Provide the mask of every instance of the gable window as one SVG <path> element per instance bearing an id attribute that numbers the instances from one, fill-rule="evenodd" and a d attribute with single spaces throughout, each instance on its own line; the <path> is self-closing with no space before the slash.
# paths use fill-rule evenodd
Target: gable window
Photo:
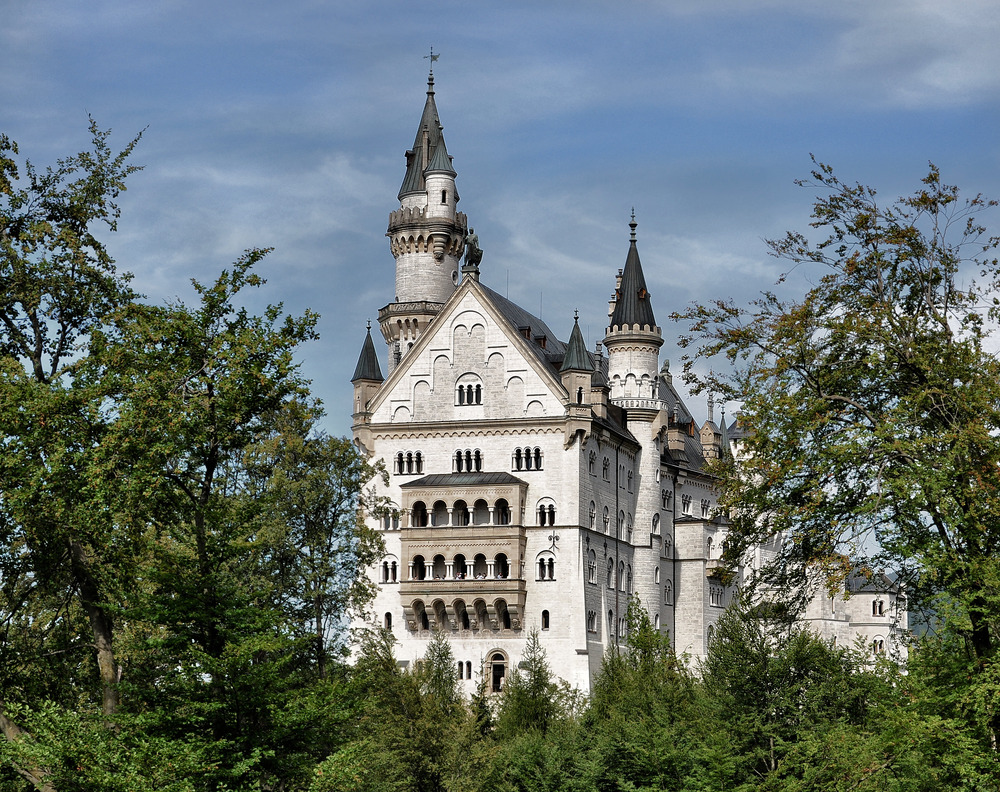
<path id="1" fill-rule="evenodd" d="M 482 386 L 475 375 L 463 375 L 464 382 L 459 382 L 456 391 L 456 404 L 460 406 L 465 405 L 478 405 L 482 404 Z"/>

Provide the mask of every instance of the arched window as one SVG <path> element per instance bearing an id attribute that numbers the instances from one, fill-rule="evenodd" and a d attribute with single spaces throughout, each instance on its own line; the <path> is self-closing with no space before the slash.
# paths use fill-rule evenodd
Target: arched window
<path id="1" fill-rule="evenodd" d="M 610 590 L 614 588 L 614 559 L 608 559 L 607 580 L 607 586 Z"/>
<path id="2" fill-rule="evenodd" d="M 596 452 L 591 451 L 589 455 L 588 466 L 589 472 L 592 476 L 596 474 Z"/>
<path id="3" fill-rule="evenodd" d="M 596 505 L 594 501 L 591 501 L 589 508 L 589 526 L 592 531 L 595 527 L 596 521 Z"/>
<path id="4" fill-rule="evenodd" d="M 712 537 L 707 537 L 706 542 L 706 558 L 711 561 L 713 557 L 713 541 Z"/>
<path id="5" fill-rule="evenodd" d="M 707 629 L 707 638 L 706 645 L 710 646 L 714 640 L 715 630 L 714 626 L 710 625 Z"/>
<path id="6" fill-rule="evenodd" d="M 397 582 L 397 563 L 394 559 L 390 564 L 390 582 L 394 583 Z"/>
<path id="7" fill-rule="evenodd" d="M 411 475 L 414 471 L 413 462 L 413 455 L 410 451 L 406 455 L 406 473 Z"/>
<path id="8" fill-rule="evenodd" d="M 630 470 L 627 475 L 627 491 L 632 493 L 633 489 L 633 472 Z"/>
<path id="9" fill-rule="evenodd" d="M 466 679 L 472 679 L 472 665 L 471 661 L 466 661 Z"/>
<path id="10" fill-rule="evenodd" d="M 482 404 L 482 386 L 478 384 L 475 387 L 475 404 Z"/>
<path id="11" fill-rule="evenodd" d="M 533 452 L 534 468 L 537 470 L 541 470 L 543 466 L 542 465 L 542 454 L 540 448 L 536 447 Z"/>
<path id="12" fill-rule="evenodd" d="M 447 506 L 444 501 L 436 501 L 434 505 L 431 524 L 435 526 L 445 526 L 449 525 L 449 515 Z"/>
<path id="13" fill-rule="evenodd" d="M 654 615 L 654 628 L 655 630 L 659 631 L 660 627 L 660 616 L 658 613 Z"/>
<path id="14" fill-rule="evenodd" d="M 596 554 L 594 550 L 590 550 L 588 553 L 588 582 L 591 584 L 596 584 L 597 566 Z"/>
<path id="15" fill-rule="evenodd" d="M 465 554 L 456 554 L 453 560 L 453 577 L 458 580 L 465 579 L 467 575 L 467 564 Z"/>
<path id="16" fill-rule="evenodd" d="M 395 459 L 394 472 L 398 474 L 403 474 L 405 469 L 405 460 L 403 452 L 398 452 Z"/>
<path id="17" fill-rule="evenodd" d="M 466 470 L 471 472 L 473 469 L 473 455 L 471 450 L 465 450 L 465 466 Z"/>
<path id="18" fill-rule="evenodd" d="M 384 617 L 384 621 L 383 625 L 386 630 L 392 630 L 392 616 L 391 612 L 385 612 Z"/>
<path id="19" fill-rule="evenodd" d="M 541 630 L 549 630 L 549 610 L 543 610 L 541 616 Z"/>
<path id="20" fill-rule="evenodd" d="M 455 472 L 463 473 L 464 467 L 464 460 L 463 456 L 462 451 L 456 451 L 454 461 L 454 468 Z"/>
<path id="21" fill-rule="evenodd" d="M 610 462 L 609 458 L 605 457 L 603 461 L 603 477 L 604 481 L 610 481 L 610 477 L 609 473 L 610 469 Z"/>
<path id="22" fill-rule="evenodd" d="M 512 465 L 513 469 L 520 471 L 523 465 L 522 452 L 520 448 L 514 450 L 512 461 Z"/>
<path id="23" fill-rule="evenodd" d="M 415 472 L 419 474 L 423 473 L 423 458 L 421 452 L 417 451 L 414 456 Z"/>
<path id="24" fill-rule="evenodd" d="M 583 387 L 579 387 L 577 393 L 577 404 L 583 404 L 583 398 L 584 394 Z"/>
<path id="25" fill-rule="evenodd" d="M 883 655 L 885 652 L 885 647 L 884 640 L 880 638 L 876 638 L 873 642 L 872 646 L 873 654 L 877 656 Z"/>
<path id="26" fill-rule="evenodd" d="M 608 635 L 609 641 L 613 641 L 616 637 L 613 631 L 614 629 L 614 614 L 612 610 L 608 610 Z"/>
<path id="27" fill-rule="evenodd" d="M 632 591 L 632 572 L 631 565 L 628 565 L 626 575 L 626 591 L 631 594 Z"/>
<path id="28" fill-rule="evenodd" d="M 551 580 L 555 580 L 554 567 L 555 562 L 553 558 L 549 558 L 547 561 L 548 577 Z"/>
<path id="29" fill-rule="evenodd" d="M 660 569 L 658 565 L 654 570 L 654 584 L 659 584 L 660 580 Z"/>
<path id="30" fill-rule="evenodd" d="M 457 661 L 457 669 L 458 679 L 461 680 L 464 678 L 464 671 L 465 665 L 463 661 Z"/>
<path id="31" fill-rule="evenodd" d="M 619 562 L 618 578 L 620 591 L 625 591 L 625 566 L 624 562 Z"/>
<path id="32" fill-rule="evenodd" d="M 626 537 L 627 541 L 631 542 L 632 540 L 633 522 L 631 513 L 627 514 L 626 531 Z"/>
<path id="33" fill-rule="evenodd" d="M 426 506 L 421 500 L 413 504 L 412 513 L 412 525 L 415 527 L 426 527 L 428 524 L 428 514 Z"/>
<path id="34" fill-rule="evenodd" d="M 457 526 L 468 526 L 470 519 L 468 504 L 463 500 L 455 501 L 452 512 L 453 520 L 453 524 Z"/>
<path id="35" fill-rule="evenodd" d="M 479 472 L 482 470 L 482 455 L 480 450 L 476 449 L 473 453 L 473 467 L 474 471 Z"/>
<path id="36" fill-rule="evenodd" d="M 618 516 L 617 529 L 617 535 L 619 539 L 624 538 L 624 531 L 625 515 L 623 511 L 621 511 Z"/>
<path id="37" fill-rule="evenodd" d="M 494 509 L 494 517 L 497 525 L 505 525 L 510 524 L 511 515 L 509 505 L 506 500 L 501 498 L 496 503 Z"/>
<path id="38" fill-rule="evenodd" d="M 413 557 L 411 564 L 411 580 L 422 580 L 426 579 L 426 564 L 422 555 L 417 555 Z"/>
<path id="39" fill-rule="evenodd" d="M 660 518 L 659 514 L 654 514 L 652 518 L 652 526 L 651 531 L 653 535 L 659 535 L 660 531 Z"/>
<path id="40" fill-rule="evenodd" d="M 491 692 L 497 693 L 501 692 L 505 680 L 507 664 L 504 655 L 499 652 L 490 655 L 489 664 L 489 670 L 490 688 Z"/>
<path id="41" fill-rule="evenodd" d="M 672 584 L 669 580 L 665 582 L 664 591 L 664 605 L 672 605 Z"/>
<path id="42" fill-rule="evenodd" d="M 383 583 L 388 582 L 389 578 L 389 561 L 382 561 L 382 569 L 381 582 Z"/>
<path id="43" fill-rule="evenodd" d="M 510 574 L 510 567 L 506 554 L 500 553 L 495 557 L 494 564 L 494 572 L 497 579 L 507 579 Z"/>
<path id="44" fill-rule="evenodd" d="M 596 611 L 590 609 L 587 616 L 587 626 L 588 632 L 597 632 Z"/>

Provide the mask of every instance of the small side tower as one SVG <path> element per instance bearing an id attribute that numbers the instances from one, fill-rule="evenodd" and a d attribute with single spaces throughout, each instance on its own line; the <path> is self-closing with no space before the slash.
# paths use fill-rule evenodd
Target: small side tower
<path id="1" fill-rule="evenodd" d="M 384 381 L 371 335 L 371 322 L 367 327 L 367 332 L 352 380 L 354 387 L 353 431 L 356 442 L 367 450 L 371 448 L 369 427 L 371 416 L 369 409 L 370 401 L 376 394 Z"/>
<path id="2" fill-rule="evenodd" d="M 629 409 L 638 408 L 637 400 L 657 400 L 658 352 L 663 343 L 661 329 L 656 324 L 637 249 L 635 215 L 632 211 L 630 245 L 625 265 L 617 284 L 615 294 L 610 306 L 610 320 L 604 343 L 608 356 L 608 378 L 612 402 L 619 403 L 630 399 Z M 649 409 L 658 409 L 657 405 L 650 403 Z"/>
<path id="3" fill-rule="evenodd" d="M 389 347 L 388 365 L 391 372 L 454 291 L 459 280 L 459 264 L 465 245 L 467 218 L 456 209 L 459 198 L 455 181 L 457 175 L 447 150 L 435 102 L 434 77 L 431 70 L 428 80 L 427 99 L 412 149 L 406 152 L 406 171 L 398 196 L 400 208 L 390 214 L 387 235 L 395 262 L 395 300 L 379 312 L 380 328 Z"/>
<path id="4" fill-rule="evenodd" d="M 574 318 L 574 324 L 560 370 L 561 381 L 568 394 L 566 405 L 567 414 L 570 420 L 567 425 L 566 441 L 567 447 L 580 431 L 586 434 L 590 424 L 591 414 L 591 382 L 595 369 L 594 365 L 588 352 L 578 322 L 578 312 Z"/>

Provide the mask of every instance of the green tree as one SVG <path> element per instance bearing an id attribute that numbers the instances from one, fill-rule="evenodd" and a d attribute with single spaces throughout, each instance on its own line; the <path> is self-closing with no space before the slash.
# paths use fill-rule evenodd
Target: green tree
<path id="1" fill-rule="evenodd" d="M 1000 617 L 1000 567 L 995 549 L 1000 539 L 1000 362 L 992 351 L 1000 309 L 1000 268 L 994 255 L 998 240 L 988 236 L 979 216 L 995 203 L 977 196 L 962 201 L 957 188 L 943 184 L 934 166 L 915 194 L 884 205 L 869 187 L 842 183 L 827 165 L 817 165 L 811 182 L 823 192 L 814 205 L 812 225 L 827 235 L 816 245 L 797 232 L 769 243 L 772 252 L 806 280 L 805 294 L 796 300 L 766 293 L 746 308 L 725 300 L 694 307 L 681 315 L 692 328 L 683 341 L 698 356 L 724 356 L 732 373 L 696 376 L 691 359 L 686 370 L 694 384 L 741 402 L 741 454 L 716 468 L 732 524 L 726 550 L 730 561 L 780 532 L 787 536 L 768 582 L 804 593 L 816 570 L 826 574 L 831 588 L 838 588 L 852 565 L 844 563 L 845 553 L 867 568 L 888 568 L 899 574 L 912 604 L 945 609 L 965 637 L 983 683 L 993 678 Z M 1000 735 L 1000 719 L 990 714 L 990 729 Z"/>
<path id="2" fill-rule="evenodd" d="M 102 386 L 80 377 L 91 335 L 135 297 L 97 234 L 99 225 L 115 231 L 120 211 L 116 201 L 136 167 L 127 162 L 139 140 L 137 136 L 118 154 L 108 144 L 109 133 L 90 121 L 91 147 L 40 172 L 29 161 L 19 164 L 17 144 L 0 135 L 0 429 L 2 498 L 0 502 L 0 730 L 7 741 L 27 739 L 23 729 L 8 713 L 9 705 L 39 704 L 48 699 L 79 706 L 95 700 L 104 716 L 112 716 L 119 707 L 118 681 L 121 670 L 115 647 L 116 607 L 134 586 L 134 557 L 142 552 L 142 529 L 122 516 L 119 506 L 121 480 L 112 474 L 106 435 L 111 417 L 104 407 L 107 395 Z M 18 771 L 32 783 L 45 786 L 45 768 L 19 766 Z"/>

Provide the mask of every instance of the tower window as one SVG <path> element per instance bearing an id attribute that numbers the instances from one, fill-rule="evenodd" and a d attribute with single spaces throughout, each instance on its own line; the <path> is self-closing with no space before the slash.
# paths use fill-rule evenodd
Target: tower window
<path id="1" fill-rule="evenodd" d="M 549 614 L 549 610 L 543 610 L 541 616 L 541 630 L 548 630 L 550 625 Z"/>
<path id="2" fill-rule="evenodd" d="M 441 193 L 441 203 L 443 204 L 447 204 L 447 190 L 442 190 Z"/>

